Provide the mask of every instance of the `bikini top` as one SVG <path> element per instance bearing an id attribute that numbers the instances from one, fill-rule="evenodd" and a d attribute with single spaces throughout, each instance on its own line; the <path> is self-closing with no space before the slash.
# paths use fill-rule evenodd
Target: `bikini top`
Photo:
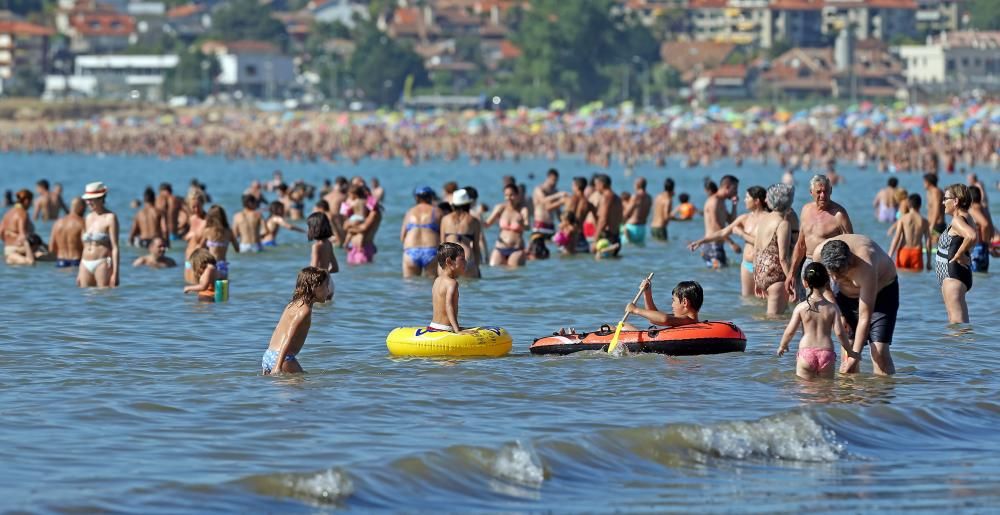
<path id="1" fill-rule="evenodd" d="M 499 224 L 499 227 L 501 230 L 515 232 L 523 232 L 523 226 L 520 222 L 516 222 L 506 223 L 506 224 L 501 220 Z"/>
<path id="2" fill-rule="evenodd" d="M 84 232 L 82 235 L 82 241 L 86 243 L 87 242 L 101 242 L 110 241 L 110 234 L 103 232 Z"/>
<path id="3" fill-rule="evenodd" d="M 439 225 L 434 218 L 434 213 L 432 210 L 431 216 L 431 220 L 429 223 L 425 224 L 407 223 L 406 228 L 407 233 L 411 230 L 416 228 L 429 229 L 433 231 L 438 232 L 440 229 Z"/>

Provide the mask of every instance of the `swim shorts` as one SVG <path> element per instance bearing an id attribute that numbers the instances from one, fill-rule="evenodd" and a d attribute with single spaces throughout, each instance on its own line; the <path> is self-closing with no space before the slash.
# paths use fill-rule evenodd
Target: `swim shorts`
<path id="1" fill-rule="evenodd" d="M 987 273 L 989 268 L 990 256 L 990 244 L 983 242 L 979 242 L 971 249 L 971 268 L 972 272 Z"/>
<path id="2" fill-rule="evenodd" d="M 899 288 L 898 277 L 893 282 L 881 289 L 877 294 L 871 316 L 870 325 L 866 342 L 879 342 L 891 345 L 899 306 Z M 838 305 L 852 333 L 857 328 L 859 313 L 859 297 L 849 297 L 838 291 L 835 296 Z"/>
<path id="3" fill-rule="evenodd" d="M 81 264 L 79 259 L 58 259 L 56 262 L 56 268 L 68 268 L 77 267 Z"/>
<path id="4" fill-rule="evenodd" d="M 273 369 L 276 365 L 276 361 L 278 356 L 278 351 L 269 349 L 263 354 L 261 365 L 263 374 L 270 374 Z M 297 361 L 295 355 L 289 353 L 284 357 L 284 362 L 292 362 Z"/>
<path id="5" fill-rule="evenodd" d="M 625 242 L 630 244 L 643 245 L 645 241 L 646 233 L 646 226 L 643 224 L 630 224 L 626 223 L 624 226 Z"/>
<path id="6" fill-rule="evenodd" d="M 895 265 L 897 269 L 912 271 L 923 271 L 923 253 L 921 247 L 901 247 L 896 255 Z"/>
<path id="7" fill-rule="evenodd" d="M 653 238 L 660 241 L 664 241 L 668 240 L 667 229 L 664 225 L 664 227 L 650 227 L 650 233 Z"/>
<path id="8" fill-rule="evenodd" d="M 716 266 L 716 262 L 720 268 L 728 265 L 727 259 L 723 243 L 719 242 L 708 242 L 701 245 L 702 253 L 702 257 L 706 266 L 710 268 Z"/>

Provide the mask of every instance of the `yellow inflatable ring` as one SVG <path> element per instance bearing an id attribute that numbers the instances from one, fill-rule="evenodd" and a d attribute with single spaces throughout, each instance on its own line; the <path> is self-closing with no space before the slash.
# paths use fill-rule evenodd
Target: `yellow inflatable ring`
<path id="1" fill-rule="evenodd" d="M 386 344 L 391 355 L 398 356 L 429 357 L 498 357 L 508 354 L 512 347 L 512 338 L 503 328 L 491 326 L 470 328 L 469 332 L 458 333 L 429 330 L 425 327 L 404 327 L 395 329 L 386 337 Z"/>

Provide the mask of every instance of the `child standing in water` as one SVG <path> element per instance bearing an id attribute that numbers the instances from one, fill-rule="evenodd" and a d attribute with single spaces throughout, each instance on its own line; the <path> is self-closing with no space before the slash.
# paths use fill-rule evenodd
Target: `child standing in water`
<path id="1" fill-rule="evenodd" d="M 302 269 L 298 275 L 294 292 L 291 300 L 285 308 L 273 333 L 269 345 L 262 358 L 262 374 L 267 375 L 279 373 L 301 373 L 303 370 L 296 358 L 303 346 L 311 325 L 312 304 L 327 302 L 333 298 L 333 290 L 329 273 L 316 267 L 307 267 Z"/>
<path id="2" fill-rule="evenodd" d="M 803 328 L 803 335 L 798 347 L 796 367 L 796 375 L 805 379 L 812 379 L 816 377 L 833 377 L 836 362 L 832 334 L 836 334 L 843 348 L 848 355 L 853 354 L 852 347 L 843 326 L 842 314 L 836 304 L 830 302 L 824 296 L 829 286 L 829 275 L 825 266 L 818 262 L 813 262 L 806 266 L 803 274 L 809 290 L 806 300 L 800 303 L 794 310 L 776 354 L 781 357 L 788 349 L 789 343 L 801 324 Z"/>
<path id="3" fill-rule="evenodd" d="M 211 301 L 215 301 L 215 281 L 224 278 L 217 268 L 217 262 L 214 256 L 205 248 L 198 248 L 190 257 L 191 267 L 197 282 L 184 288 L 184 293 L 194 292 L 198 294 L 200 300 Z"/>
<path id="4" fill-rule="evenodd" d="M 339 266 L 335 256 L 330 238 L 332 238 L 333 234 L 332 226 L 324 213 L 320 212 L 314 212 L 307 219 L 307 231 L 308 239 L 313 242 L 311 250 L 310 266 L 318 268 L 331 274 L 339 272 Z"/>
<path id="5" fill-rule="evenodd" d="M 458 320 L 459 285 L 456 279 L 465 273 L 466 263 L 466 257 L 464 249 L 458 243 L 446 242 L 438 245 L 438 275 L 434 282 L 432 289 L 433 315 L 432 322 L 426 327 L 431 330 L 461 332 Z"/>

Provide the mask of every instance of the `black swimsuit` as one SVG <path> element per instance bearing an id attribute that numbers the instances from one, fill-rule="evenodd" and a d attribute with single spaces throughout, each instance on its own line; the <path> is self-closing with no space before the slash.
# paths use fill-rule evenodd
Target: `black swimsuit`
<path id="1" fill-rule="evenodd" d="M 951 262 L 964 241 L 963 237 L 950 234 L 951 226 L 941 233 L 938 240 L 938 248 L 935 261 L 935 271 L 940 285 L 944 279 L 949 278 L 956 279 L 962 282 L 966 287 L 967 291 L 971 290 L 973 282 L 972 273 L 969 266 L 963 265 L 957 261 Z M 967 250 L 963 255 L 968 258 L 969 254 Z"/>

